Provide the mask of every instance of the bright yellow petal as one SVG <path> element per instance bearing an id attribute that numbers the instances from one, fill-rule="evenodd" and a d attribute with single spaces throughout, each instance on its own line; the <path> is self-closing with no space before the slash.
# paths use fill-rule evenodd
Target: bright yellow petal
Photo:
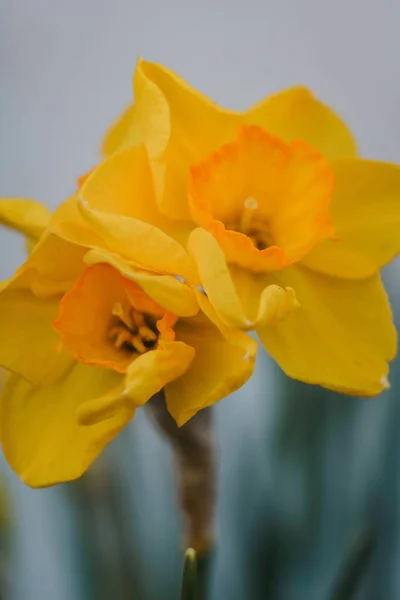
<path id="1" fill-rule="evenodd" d="M 54 235 L 46 233 L 40 240 L 25 263 L 18 269 L 13 279 L 13 285 L 19 288 L 30 289 L 36 296 L 44 298 L 64 293 L 69 289 L 84 267 L 83 258 L 85 254 L 85 250 Z"/>
<path id="2" fill-rule="evenodd" d="M 114 155 L 100 165 L 86 180 L 79 193 L 80 200 L 78 207 L 86 224 L 102 241 L 100 248 L 112 251 L 141 268 L 187 277 L 191 267 L 189 259 L 181 244 L 168 235 L 168 231 L 176 229 L 171 223 L 159 213 L 156 205 L 146 152 L 143 147 L 129 149 Z M 85 236 L 74 239 L 79 243 L 83 243 Z"/>
<path id="3" fill-rule="evenodd" d="M 185 244 L 191 226 L 190 223 L 177 223 L 162 215 L 159 210 L 156 202 L 148 157 L 145 147 L 141 145 L 118 152 L 103 162 L 88 176 L 78 194 L 81 199 L 86 202 L 91 209 L 108 214 L 131 217 L 155 226 Z"/>
<path id="4" fill-rule="evenodd" d="M 249 378 L 253 372 L 257 350 L 257 342 L 244 333 L 228 327 L 222 324 L 207 299 L 203 296 L 202 309 L 207 312 L 208 319 L 205 315 L 199 315 L 190 319 L 185 319 L 178 322 L 175 328 L 178 337 L 187 344 L 195 349 L 195 357 L 189 369 L 179 378 L 166 385 L 165 393 L 168 410 L 180 427 L 200 410 L 215 403 L 241 387 Z"/>
<path id="5" fill-rule="evenodd" d="M 268 97 L 248 110 L 246 116 L 246 123 L 259 125 L 271 133 L 287 141 L 304 140 L 327 157 L 331 159 L 350 157 L 354 157 L 357 152 L 355 141 L 350 131 L 343 121 L 327 106 L 314 97 L 308 89 L 301 87 L 295 87 L 277 93 Z"/>
<path id="6" fill-rule="evenodd" d="M 284 320 L 256 330 L 265 348 L 289 376 L 302 381 L 355 395 L 375 396 L 387 386 L 388 361 L 394 358 L 396 350 L 396 334 L 387 297 L 378 275 L 365 280 L 355 281 L 338 280 L 317 274 L 300 267 L 293 267 L 274 275 L 274 282 L 283 285 L 290 284 L 295 290 L 301 306 Z"/>
<path id="7" fill-rule="evenodd" d="M 79 191 L 79 197 L 86 201 L 91 208 L 106 213 L 128 216 L 157 225 L 161 227 L 168 224 L 168 220 L 159 213 L 155 200 L 148 159 L 144 146 L 129 148 L 115 154 L 98 165 L 87 178 Z"/>
<path id="8" fill-rule="evenodd" d="M 68 242 L 85 248 L 101 248 L 105 245 L 103 239 L 93 230 L 88 222 L 83 218 L 79 209 L 79 198 L 76 196 L 72 196 L 65 201 L 57 208 L 52 217 L 49 227 L 51 233 Z"/>
<path id="9" fill-rule="evenodd" d="M 43 487 L 75 479 L 84 473 L 100 452 L 132 418 L 133 410 L 123 409 L 108 420 L 92 426 L 81 426 L 77 420 L 77 410 L 82 403 L 102 396 L 119 385 L 122 377 L 113 372 L 80 364 L 76 364 L 65 377 L 49 385 L 35 387 L 17 376 L 10 377 L 3 391 L 0 403 L 0 434 L 3 451 L 10 465 L 25 483 L 32 487 Z"/>
<path id="10" fill-rule="evenodd" d="M 247 329 L 251 327 L 252 323 L 247 317 L 240 302 L 238 295 L 233 283 L 225 257 L 216 240 L 209 232 L 201 228 L 197 228 L 191 233 L 188 243 L 188 249 L 196 264 L 198 270 L 201 283 L 212 305 L 217 312 L 219 316 L 227 325 L 231 325 L 240 329 Z"/>
<path id="11" fill-rule="evenodd" d="M 231 266 L 230 270 L 230 274 L 242 306 L 252 323 L 252 329 L 261 327 L 284 319 L 294 310 L 300 307 L 294 288 L 288 286 L 282 287 L 279 285 L 273 284 L 265 285 L 265 280 L 263 275 L 256 275 L 245 269 Z"/>
<path id="12" fill-rule="evenodd" d="M 372 275 L 389 262 L 400 252 L 400 166 L 358 159 L 334 162 L 335 178 L 335 190 L 331 208 L 331 212 L 336 231 L 337 241 L 325 241 L 318 246 L 302 261 L 309 267 L 325 274 L 346 278 L 363 278 Z"/>
<path id="13" fill-rule="evenodd" d="M 193 316 L 198 313 L 198 305 L 194 290 L 174 277 L 163 275 L 158 275 L 153 273 L 132 268 L 128 264 L 117 258 L 100 251 L 92 250 L 85 255 L 85 263 L 89 265 L 94 264 L 103 263 L 110 264 L 122 274 L 127 279 L 137 282 L 144 291 L 147 294 L 168 312 L 182 317 Z"/>
<path id="14" fill-rule="evenodd" d="M 265 323 L 278 318 L 296 308 L 297 302 L 294 291 L 289 287 L 284 289 L 276 285 L 266 286 L 264 290 L 260 290 L 257 283 L 259 276 L 252 272 L 228 265 L 225 257 L 215 238 L 206 230 L 198 228 L 191 233 L 188 243 L 188 249 L 195 262 L 198 269 L 201 284 L 218 316 L 226 325 L 240 329 L 249 330 L 261 323 Z M 256 290 L 251 292 L 251 305 L 245 295 L 248 288 L 247 281 L 250 277 L 250 285 L 253 279 Z M 242 281 L 244 276 L 246 283 Z"/>
<path id="15" fill-rule="evenodd" d="M 110 395 L 100 399 L 91 400 L 81 406 L 78 413 L 79 420 L 83 424 L 93 424 L 110 418 L 122 408 L 132 409 L 141 406 L 173 380 L 178 379 L 191 366 L 195 353 L 194 349 L 185 343 L 179 342 L 161 342 L 158 348 L 140 356 L 133 361 L 127 370 L 123 388 L 118 395 Z"/>
<path id="16" fill-rule="evenodd" d="M 127 108 L 109 130 L 106 135 L 102 147 L 102 151 L 105 156 L 109 156 L 125 148 L 139 145 L 141 141 L 141 135 L 140 130 L 137 125 L 136 114 L 135 115 L 136 107 L 132 104 Z"/>
<path id="17" fill-rule="evenodd" d="M 28 259 L 18 270 L 13 278 L 3 283 L 0 289 L 0 327 L 1 333 L 0 364 L 9 370 L 19 374 L 31 381 L 37 383 L 54 379 L 70 364 L 70 359 L 65 352 L 58 352 L 59 338 L 53 329 L 52 323 L 58 311 L 58 306 L 61 296 L 72 285 L 84 266 L 83 260 L 84 250 L 53 235 L 45 235 L 41 239 Z"/>
<path id="18" fill-rule="evenodd" d="M 30 199 L 14 198 L 0 198 L 0 224 L 20 232 L 29 238 L 36 240 L 38 239 L 50 222 L 51 214 L 47 207 L 39 202 Z"/>
<path id="19" fill-rule="evenodd" d="M 157 200 L 162 211 L 170 217 L 182 220 L 190 219 L 187 201 L 187 181 L 189 165 L 219 147 L 221 143 L 234 137 L 240 121 L 240 114 L 221 108 L 191 87 L 175 74 L 160 65 L 139 61 L 134 78 L 135 105 L 137 110 L 136 117 L 148 152 L 153 173 Z"/>
<path id="20" fill-rule="evenodd" d="M 18 374 L 35 383 L 51 380 L 56 378 L 69 367 L 71 360 L 67 353 L 57 351 L 59 340 L 58 336 L 51 326 L 58 310 L 58 298 L 39 299 L 28 290 L 9 287 L 0 293 L 0 329 L 1 333 L 0 356 L 0 365 L 8 370 Z"/>
<path id="21" fill-rule="evenodd" d="M 105 249 L 120 256 L 137 267 L 142 269 L 180 276 L 188 280 L 193 280 L 193 266 L 189 257 L 182 246 L 171 237 L 152 225 L 134 218 L 104 213 L 92 209 L 86 204 L 81 203 L 80 207 L 82 215 L 94 230 L 103 240 Z"/>
<path id="22" fill-rule="evenodd" d="M 70 359 L 62 352 L 58 353 L 58 337 L 53 330 L 51 324 L 57 312 L 58 300 L 50 299 L 39 299 L 30 292 L 25 290 L 6 289 L 0 296 L 0 328 L 1 332 L 0 361 L 1 366 L 22 376 L 33 382 L 39 382 L 56 377 L 61 372 L 70 365 Z"/>

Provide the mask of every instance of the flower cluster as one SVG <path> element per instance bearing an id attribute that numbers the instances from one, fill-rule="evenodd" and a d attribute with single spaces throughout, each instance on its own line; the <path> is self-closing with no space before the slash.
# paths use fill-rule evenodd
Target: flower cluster
<path id="1" fill-rule="evenodd" d="M 290 377 L 354 395 L 374 396 L 388 386 L 388 363 L 396 353 L 396 334 L 379 270 L 398 253 L 400 245 L 400 167 L 358 158 L 352 135 L 338 117 L 303 88 L 294 88 L 270 96 L 243 113 L 222 109 L 162 66 L 139 61 L 134 77 L 134 102 L 105 136 L 102 162 L 80 180 L 76 192 L 51 215 L 40 204 L 24 199 L 0 200 L 0 221 L 25 233 L 30 253 L 28 259 L 0 289 L 0 365 L 8 371 L 1 398 L 0 439 L 9 464 L 29 486 L 40 487 L 80 477 L 107 443 L 133 418 L 134 411 L 163 389 L 167 406 L 178 426 L 243 385 L 253 372 L 258 343 L 248 332 L 254 330 L 267 351 Z"/>

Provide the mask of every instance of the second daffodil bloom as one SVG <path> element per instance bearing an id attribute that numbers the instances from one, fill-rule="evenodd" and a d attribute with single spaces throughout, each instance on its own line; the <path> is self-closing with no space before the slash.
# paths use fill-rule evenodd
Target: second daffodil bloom
<path id="1" fill-rule="evenodd" d="M 136 218 L 151 209 L 151 191 L 145 168 L 145 154 L 140 149 L 130 153 L 130 174 L 137 178 L 133 187 L 125 189 L 120 185 L 111 201 L 121 209 L 118 216 L 107 213 L 108 181 L 119 182 L 109 172 L 109 160 L 97 167 L 83 183 L 79 196 L 70 199 L 57 210 L 50 221 L 41 214 L 31 219 L 31 226 L 36 222 L 38 231 L 26 232 L 21 201 L 0 201 L 0 214 L 4 222 L 29 234 L 37 234 L 45 221 L 47 226 L 26 262 L 0 289 L 0 326 L 2 337 L 0 348 L 0 365 L 10 371 L 1 398 L 0 436 L 5 457 L 24 482 L 33 487 L 47 486 L 79 477 L 102 450 L 132 418 L 135 410 L 163 389 L 168 410 L 180 426 L 201 409 L 213 404 L 241 386 L 250 376 L 254 367 L 257 345 L 250 336 L 223 323 L 205 296 L 181 280 L 191 276 L 191 262 L 183 247 L 155 226 Z"/>
<path id="2" fill-rule="evenodd" d="M 161 66 L 139 61 L 134 78 L 135 101 L 109 133 L 104 144 L 105 154 L 122 153 L 139 142 L 144 143 L 150 159 L 158 206 L 163 215 L 189 229 L 188 249 L 197 266 L 201 284 L 216 312 L 226 324 L 242 329 L 255 329 L 266 349 L 288 375 L 300 380 L 356 395 L 375 395 L 387 386 L 388 363 L 396 353 L 396 335 L 387 298 L 378 271 L 400 251 L 400 170 L 398 166 L 357 158 L 353 136 L 338 117 L 303 88 L 292 88 L 269 97 L 244 112 L 229 111 L 218 106 L 192 88 L 177 76 Z"/>

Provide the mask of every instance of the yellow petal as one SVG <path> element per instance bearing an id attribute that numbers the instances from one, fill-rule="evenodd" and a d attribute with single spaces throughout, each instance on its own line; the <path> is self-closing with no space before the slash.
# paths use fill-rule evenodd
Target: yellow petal
<path id="1" fill-rule="evenodd" d="M 200 410 L 215 403 L 241 387 L 249 378 L 253 372 L 257 350 L 257 342 L 244 333 L 226 326 L 222 323 L 204 295 L 201 307 L 207 316 L 199 314 L 195 317 L 179 321 L 175 327 L 177 336 L 187 344 L 195 349 L 195 358 L 187 371 L 179 378 L 166 385 L 165 393 L 168 410 L 180 427 Z"/>
<path id="2" fill-rule="evenodd" d="M 140 356 L 133 361 L 127 370 L 123 388 L 117 395 L 109 395 L 103 398 L 88 401 L 81 406 L 78 412 L 79 421 L 83 424 L 94 424 L 110 418 L 123 408 L 130 409 L 141 406 L 162 389 L 170 382 L 180 377 L 190 366 L 195 354 L 194 349 L 185 343 L 179 342 L 160 342 L 158 348 Z"/>
<path id="3" fill-rule="evenodd" d="M 80 200 L 78 207 L 86 224 L 102 241 L 99 247 L 118 253 L 123 258 L 133 262 L 141 268 L 186 276 L 191 267 L 189 259 L 182 245 L 168 235 L 168 231 L 174 234 L 176 227 L 159 213 L 155 200 L 146 152 L 143 147 L 129 149 L 112 156 L 91 173 L 83 185 L 79 193 Z M 84 243 L 85 237 L 84 232 L 80 232 L 74 240 L 78 243 Z M 89 238 L 88 246 L 95 247 Z M 176 233 L 178 237 L 183 232 L 179 229 Z"/>
<path id="4" fill-rule="evenodd" d="M 91 208 L 101 212 L 132 217 L 141 220 L 163 227 L 168 224 L 168 220 L 159 213 L 155 200 L 148 158 L 144 146 L 129 148 L 115 154 L 98 165 L 85 180 L 78 194 Z"/>
<path id="5" fill-rule="evenodd" d="M 355 143 L 348 129 L 332 111 L 313 97 L 309 91 L 303 88 L 289 89 L 269 97 L 244 112 L 231 111 L 220 107 L 198 92 L 175 74 L 160 65 L 139 61 L 134 78 L 135 108 L 123 116 L 111 134 L 118 143 L 114 144 L 105 143 L 112 149 L 125 147 L 136 140 L 136 132 L 140 129 L 140 136 L 147 148 L 153 172 L 157 200 L 162 211 L 173 218 L 185 220 L 189 218 L 186 196 L 187 178 L 189 164 L 196 162 L 234 137 L 239 126 L 245 124 L 260 125 L 272 133 L 288 141 L 303 139 L 330 158 L 356 155 Z"/>
<path id="6" fill-rule="evenodd" d="M 118 254 L 124 259 L 130 262 L 139 268 L 180 276 L 189 280 L 193 278 L 193 269 L 190 259 L 181 245 L 161 230 L 147 223 L 134 218 L 112 215 L 90 209 L 88 205 L 82 203 L 80 207 L 81 213 L 97 234 L 103 239 L 105 248 L 114 253 Z"/>
<path id="7" fill-rule="evenodd" d="M 86 250 L 70 243 L 52 234 L 46 234 L 40 240 L 25 263 L 18 269 L 13 279 L 13 285 L 20 288 L 29 289 L 37 296 L 44 298 L 65 293 L 72 285 L 84 267 L 83 258 Z"/>
<path id="8" fill-rule="evenodd" d="M 53 235 L 44 235 L 36 246 L 32 254 L 18 270 L 13 278 L 3 283 L 0 289 L 0 326 L 2 343 L 0 347 L 0 364 L 11 371 L 19 374 L 31 381 L 37 383 L 54 379 L 70 364 L 70 357 L 64 352 L 58 352 L 59 338 L 53 329 L 52 323 L 58 311 L 58 304 L 62 294 L 70 288 L 84 266 L 83 260 L 84 250 Z"/>
<path id="9" fill-rule="evenodd" d="M 230 274 L 244 310 L 252 322 L 252 328 L 258 328 L 284 319 L 294 310 L 300 307 L 294 288 L 288 286 L 282 287 L 273 283 L 265 286 L 265 280 L 263 276 L 255 275 L 247 270 L 236 267 L 230 267 Z"/>
<path id="10" fill-rule="evenodd" d="M 268 97 L 249 109 L 246 116 L 246 122 L 259 125 L 271 133 L 287 141 L 298 140 L 304 140 L 327 157 L 331 159 L 350 157 L 356 156 L 357 151 L 355 141 L 349 129 L 333 110 L 318 100 L 306 87 L 296 87 L 284 90 Z"/>
<path id="11" fill-rule="evenodd" d="M 145 147 L 142 145 L 121 151 L 104 161 L 88 176 L 79 192 L 79 197 L 86 202 L 91 209 L 104 213 L 134 218 L 157 227 L 181 242 L 186 243 L 187 236 L 191 228 L 190 223 L 177 223 L 162 215 L 159 210 L 156 202 L 148 157 Z"/>
<path id="12" fill-rule="evenodd" d="M 16 230 L 22 233 L 29 238 L 38 239 L 50 222 L 51 214 L 47 207 L 39 202 L 30 199 L 14 198 L 0 198 L 0 224 Z"/>
<path id="13" fill-rule="evenodd" d="M 214 237 L 206 230 L 198 228 L 191 233 L 188 243 L 188 249 L 195 262 L 198 269 L 201 284 L 218 316 L 226 325 L 246 330 L 254 329 L 258 324 L 269 322 L 296 308 L 297 302 L 294 291 L 289 287 L 284 289 L 276 285 L 266 286 L 264 290 L 260 290 L 257 283 L 260 275 L 232 266 L 228 267 L 225 256 Z"/>
<path id="14" fill-rule="evenodd" d="M 123 409 L 108 420 L 93 426 L 83 426 L 78 423 L 76 413 L 82 403 L 104 395 L 119 385 L 122 377 L 113 372 L 80 364 L 76 364 L 65 377 L 49 385 L 35 387 L 17 376 L 10 377 L 3 391 L 0 403 L 0 434 L 3 451 L 10 465 L 25 483 L 32 487 L 43 487 L 75 479 L 84 473 L 106 444 L 111 441 L 133 416 L 133 410 Z"/>
<path id="15" fill-rule="evenodd" d="M 215 309 L 222 320 L 227 324 L 240 329 L 247 329 L 251 327 L 252 323 L 247 317 L 240 302 L 238 295 L 233 283 L 226 261 L 225 257 L 216 240 L 209 232 L 201 228 L 197 228 L 191 233 L 188 243 L 188 251 L 193 258 L 197 266 L 201 283 L 212 305 Z"/>
<path id="16" fill-rule="evenodd" d="M 110 264 L 122 274 L 127 279 L 137 282 L 144 291 L 147 294 L 168 312 L 184 317 L 193 316 L 198 313 L 198 306 L 194 290 L 174 277 L 163 275 L 159 275 L 146 271 L 134 269 L 124 262 L 116 257 L 100 251 L 92 250 L 85 255 L 85 263 L 89 265 L 94 264 L 103 263 Z"/>
<path id="17" fill-rule="evenodd" d="M 49 231 L 60 238 L 72 244 L 78 245 L 84 248 L 100 248 L 104 247 L 104 241 L 91 227 L 89 223 L 83 218 L 79 209 L 79 198 L 76 196 L 72 196 L 65 201 L 57 208 L 52 217 L 49 227 Z"/>
<path id="18" fill-rule="evenodd" d="M 108 156 L 122 149 L 133 146 L 139 145 L 141 140 L 141 135 L 137 123 L 134 105 L 130 105 L 122 114 L 109 130 L 106 135 L 102 147 L 102 151 L 105 156 Z"/>
<path id="19" fill-rule="evenodd" d="M 157 200 L 162 211 L 170 217 L 183 220 L 190 218 L 187 202 L 187 181 L 189 165 L 219 147 L 222 142 L 234 137 L 240 121 L 240 114 L 222 109 L 187 84 L 175 74 L 159 65 L 139 60 L 134 78 L 134 89 L 137 121 L 148 152 L 153 173 Z"/>
<path id="20" fill-rule="evenodd" d="M 54 379 L 62 373 L 69 367 L 71 360 L 67 353 L 57 351 L 59 340 L 58 336 L 51 326 L 58 310 L 58 298 L 39 299 L 28 290 L 16 289 L 11 286 L 0 292 L 0 329 L 1 333 L 0 356 L 0 365 L 10 371 L 17 373 L 32 382 L 37 383 Z"/>
<path id="21" fill-rule="evenodd" d="M 355 395 L 375 396 L 387 386 L 388 361 L 394 358 L 396 350 L 396 334 L 387 297 L 378 275 L 365 280 L 353 281 L 334 279 L 317 274 L 300 267 L 292 267 L 274 275 L 274 282 L 283 285 L 290 284 L 295 290 L 301 306 L 284 320 L 256 330 L 265 348 L 289 376 L 302 381 Z M 273 281 L 269 275 L 268 282 Z"/>
<path id="22" fill-rule="evenodd" d="M 358 159 L 337 161 L 334 163 L 335 177 L 335 190 L 331 208 L 331 212 L 336 230 L 337 241 L 326 241 L 317 246 L 303 261 L 305 265 L 322 273 L 345 278 L 363 278 L 372 275 L 389 262 L 400 252 L 400 166 Z"/>

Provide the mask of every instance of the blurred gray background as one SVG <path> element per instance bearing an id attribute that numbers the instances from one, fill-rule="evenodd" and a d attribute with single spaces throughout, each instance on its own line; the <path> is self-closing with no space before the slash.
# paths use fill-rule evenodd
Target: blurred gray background
<path id="1" fill-rule="evenodd" d="M 106 127 L 130 101 L 132 73 L 138 56 L 165 64 L 218 102 L 239 110 L 280 88 L 303 83 L 338 111 L 351 126 L 365 156 L 400 162 L 399 3 L 395 0 L 205 0 L 194 2 L 179 0 L 0 0 L 0 196 L 31 196 L 54 208 L 75 189 L 76 178 L 97 163 L 99 143 Z M 216 408 L 216 424 L 220 456 L 218 527 L 220 541 L 213 577 L 213 599 L 240 600 L 273 598 L 281 600 L 327 600 L 354 535 L 367 526 L 377 532 L 377 544 L 357 597 L 361 600 L 395 600 L 400 597 L 399 458 L 400 444 L 399 365 L 393 367 L 391 391 L 372 401 L 345 398 L 287 381 L 267 357 L 260 355 L 256 375 L 246 387 Z M 40 491 L 26 489 L 4 463 L 2 469 L 10 515 L 9 598 L 15 600 L 177 599 L 181 566 L 179 518 L 176 513 L 170 455 L 141 413 L 89 474 L 77 484 Z M 24 258 L 23 244 L 15 234 L 0 230 L 0 277 L 8 277 Z M 392 266 L 385 277 L 398 316 L 400 305 L 398 267 Z"/>

